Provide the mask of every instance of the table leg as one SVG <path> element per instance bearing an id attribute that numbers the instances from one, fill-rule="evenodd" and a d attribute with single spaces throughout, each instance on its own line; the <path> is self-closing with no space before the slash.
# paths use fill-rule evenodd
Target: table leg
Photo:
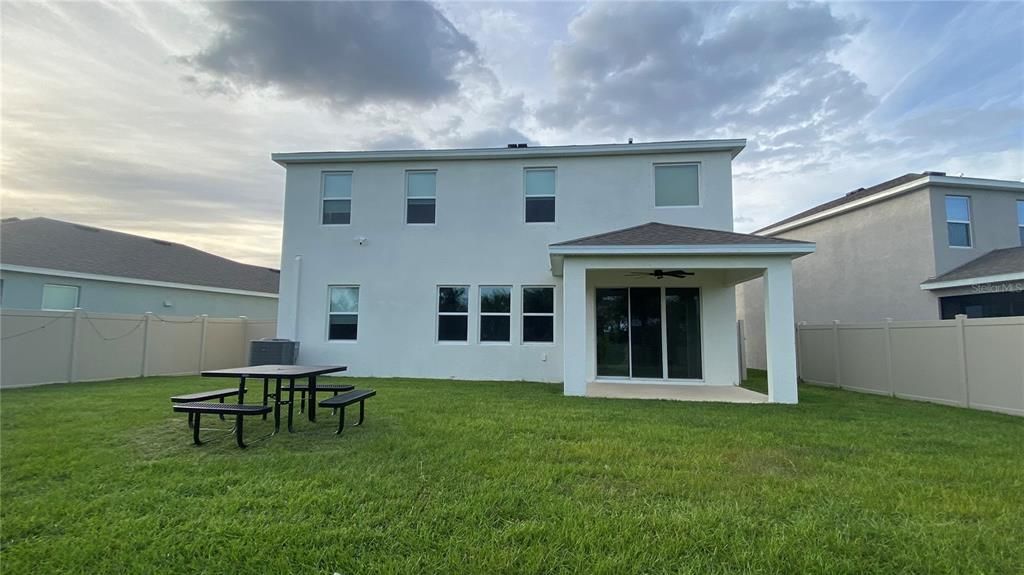
<path id="1" fill-rule="evenodd" d="M 246 376 L 241 376 L 240 378 L 238 400 L 238 404 L 243 404 L 244 400 L 246 381 Z"/>
<path id="2" fill-rule="evenodd" d="M 308 418 L 310 422 L 316 422 L 316 416 L 315 411 L 317 406 L 316 387 L 316 376 L 311 376 L 308 378 L 309 398 Z"/>
<path id="3" fill-rule="evenodd" d="M 263 378 L 263 395 L 262 404 L 265 408 L 268 404 L 268 391 L 269 378 Z M 262 417 L 263 420 L 266 421 L 267 415 L 265 412 Z"/>
<path id="4" fill-rule="evenodd" d="M 280 426 L 281 386 L 281 378 L 276 378 L 275 396 L 274 397 L 275 401 L 274 414 L 275 434 L 279 432 Z"/>
<path id="5" fill-rule="evenodd" d="M 289 381 L 288 408 L 288 431 L 293 433 L 293 418 L 294 396 L 294 378 L 290 378 Z"/>

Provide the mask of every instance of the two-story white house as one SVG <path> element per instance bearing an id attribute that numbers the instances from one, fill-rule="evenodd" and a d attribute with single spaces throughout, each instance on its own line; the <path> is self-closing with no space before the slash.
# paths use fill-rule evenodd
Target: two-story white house
<path id="1" fill-rule="evenodd" d="M 726 386 L 739 385 L 735 285 L 756 277 L 765 277 L 765 313 L 768 330 L 769 402 L 795 403 L 797 399 L 791 260 L 814 250 L 812 243 L 733 233 L 731 160 L 745 147 L 744 139 L 574 146 L 394 151 L 279 153 L 271 157 L 287 169 L 278 335 L 301 341 L 300 362 L 347 365 L 352 375 L 563 382 L 565 395 L 588 395 L 588 387 L 597 383 Z"/>

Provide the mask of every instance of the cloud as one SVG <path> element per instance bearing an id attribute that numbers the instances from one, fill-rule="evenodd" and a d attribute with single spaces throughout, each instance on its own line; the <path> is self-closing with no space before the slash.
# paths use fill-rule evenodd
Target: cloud
<path id="1" fill-rule="evenodd" d="M 317 102 L 338 109 L 367 103 L 394 102 L 427 104 L 458 93 L 461 74 L 472 72 L 479 65 L 476 45 L 432 5 L 425 2 L 217 2 L 208 7 L 221 28 L 204 48 L 181 59 L 204 78 L 183 77 L 187 82 L 205 81 L 206 88 L 231 92 L 253 89 L 273 89 L 288 97 Z"/>
<path id="2" fill-rule="evenodd" d="M 863 114 L 872 104 L 863 83 L 827 59 L 859 29 L 858 21 L 837 18 L 826 4 L 747 4 L 724 9 L 714 6 L 671 3 L 601 3 L 587 6 L 570 24 L 570 39 L 557 47 L 552 56 L 558 95 L 538 108 L 538 116 L 548 124 L 562 128 L 617 135 L 627 132 L 646 137 L 677 137 L 734 127 L 793 126 L 806 121 L 807 114 L 817 114 L 821 124 L 838 115 L 849 117 L 848 109 Z"/>

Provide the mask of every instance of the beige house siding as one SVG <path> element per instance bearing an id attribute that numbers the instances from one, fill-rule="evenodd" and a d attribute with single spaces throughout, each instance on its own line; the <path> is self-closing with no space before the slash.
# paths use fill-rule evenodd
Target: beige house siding
<path id="1" fill-rule="evenodd" d="M 936 186 L 928 189 L 930 194 L 933 208 L 931 214 L 933 229 L 935 269 L 937 274 L 945 273 L 993 250 L 1020 245 L 1020 241 L 1017 222 L 1017 211 L 1016 202 L 1024 199 L 1024 195 L 1000 190 L 956 189 Z M 968 248 L 949 247 L 945 219 L 945 198 L 946 194 L 970 197 L 971 212 L 972 246 Z"/>
<path id="2" fill-rule="evenodd" d="M 922 189 L 779 234 L 775 237 L 814 242 L 818 245 L 816 252 L 793 261 L 795 309 L 796 321 L 813 323 L 878 321 L 889 317 L 897 320 L 937 319 L 939 315 L 937 298 L 919 287 L 921 282 L 935 274 L 931 201 L 929 191 Z M 763 296 L 761 279 L 737 286 L 738 309 L 744 321 L 747 366 L 754 368 L 765 369 Z"/>

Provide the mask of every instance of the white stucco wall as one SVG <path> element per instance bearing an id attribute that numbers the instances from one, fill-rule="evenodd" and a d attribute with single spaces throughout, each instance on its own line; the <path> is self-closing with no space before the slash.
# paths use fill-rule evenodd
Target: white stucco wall
<path id="1" fill-rule="evenodd" d="M 671 224 L 732 230 L 731 153 L 712 152 L 568 158 L 307 164 L 290 164 L 287 173 L 278 335 L 301 340 L 300 360 L 305 363 L 338 363 L 348 365 L 353 375 L 552 381 L 562 381 L 562 279 L 551 274 L 547 246 L 552 243 L 655 221 Z M 652 165 L 663 162 L 699 162 L 701 166 L 701 207 L 655 208 Z M 480 285 L 513 285 L 512 344 L 478 344 L 478 289 Z M 525 285 L 555 286 L 555 342 L 551 344 L 521 344 L 521 287 Z M 436 343 L 436 291 L 438 285 L 470 285 L 469 343 Z M 557 167 L 556 224 L 524 223 L 523 168 Z M 326 170 L 353 170 L 352 224 L 343 226 L 320 226 L 320 174 Z M 357 342 L 327 341 L 328 285 L 359 285 L 359 334 Z M 437 213 L 435 225 L 405 225 L 405 170 L 437 169 Z M 355 237 L 367 238 L 360 246 Z"/>

